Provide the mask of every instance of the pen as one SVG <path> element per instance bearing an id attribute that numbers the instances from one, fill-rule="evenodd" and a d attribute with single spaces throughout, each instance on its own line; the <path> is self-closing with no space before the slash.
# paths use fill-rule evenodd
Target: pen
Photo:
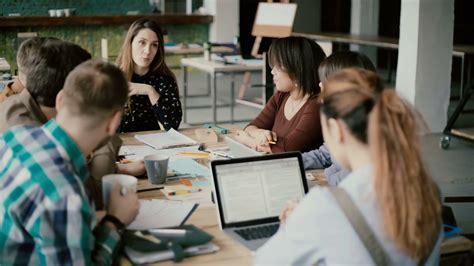
<path id="1" fill-rule="evenodd" d="M 213 154 L 213 155 L 222 157 L 232 159 L 232 157 L 224 153 L 215 151 L 204 151 L 212 154 Z"/>
<path id="2" fill-rule="evenodd" d="M 168 193 L 169 196 L 176 195 L 180 195 L 194 193 L 202 191 L 202 189 L 198 188 L 199 189 L 183 190 L 178 190 L 171 192 Z"/>

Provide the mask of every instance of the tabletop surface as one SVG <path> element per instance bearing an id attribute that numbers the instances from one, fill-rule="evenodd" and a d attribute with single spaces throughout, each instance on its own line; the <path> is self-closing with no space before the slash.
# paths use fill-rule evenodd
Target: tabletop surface
<path id="1" fill-rule="evenodd" d="M 219 228 L 216 211 L 216 206 L 211 203 L 207 204 L 200 204 L 197 210 L 191 216 L 186 223 L 192 224 L 214 236 L 213 243 L 219 246 L 220 250 L 215 253 L 186 258 L 178 265 L 194 265 L 198 264 L 215 265 L 249 265 L 253 264 L 253 256 L 252 252 L 223 233 Z M 165 199 L 164 195 L 158 190 L 146 190 L 153 186 L 145 179 L 139 180 L 138 195 L 140 199 Z M 135 134 L 147 134 L 160 131 L 149 131 L 151 132 L 128 133 L 120 135 L 125 145 L 132 145 L 143 144 L 134 138 Z M 310 187 L 318 184 L 325 185 L 325 178 L 321 170 L 312 170 L 311 173 L 316 177 L 316 181 L 308 181 Z M 206 148 L 214 148 L 226 146 L 224 139 L 224 135 L 219 135 L 219 140 L 215 143 L 206 143 Z M 178 130 L 185 135 L 196 140 L 195 128 Z M 234 125 L 223 125 L 223 127 L 228 128 L 232 133 L 240 128 Z M 156 264 L 165 265 L 171 265 L 174 261 L 165 261 Z M 167 182 L 166 185 L 171 185 L 178 184 L 179 181 L 175 181 Z M 123 258 L 123 264 L 130 265 L 129 259 Z M 208 160 L 204 160 L 200 159 L 199 162 L 207 166 Z M 103 212 L 98 212 L 98 216 L 103 215 Z"/>

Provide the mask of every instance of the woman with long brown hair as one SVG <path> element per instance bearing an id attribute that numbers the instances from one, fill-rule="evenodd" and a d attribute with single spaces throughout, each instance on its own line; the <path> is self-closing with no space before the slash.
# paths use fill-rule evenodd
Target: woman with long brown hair
<path id="1" fill-rule="evenodd" d="M 139 19 L 132 23 L 128 31 L 119 55 L 116 62 L 125 74 L 130 86 L 129 100 L 126 108 L 119 128 L 119 132 L 124 132 L 154 130 L 163 129 L 168 130 L 171 128 L 178 129 L 180 123 L 182 118 L 182 112 L 178 89 L 175 77 L 166 64 L 164 57 L 164 43 L 162 30 L 155 21 L 148 19 Z"/>
<path id="2" fill-rule="evenodd" d="M 410 104 L 398 96 L 395 90 L 383 90 L 376 97 L 371 84 L 381 84 L 380 79 L 375 73 L 360 69 L 347 69 L 336 73 L 323 83 L 324 89 L 321 96 L 321 123 L 324 139 L 336 161 L 352 172 L 335 188 L 316 187 L 311 190 L 276 234 L 257 253 L 256 264 L 294 264 L 301 265 L 319 263 L 324 264 L 379 265 L 415 265 L 426 264 L 431 265 L 438 264 L 441 235 L 441 206 L 439 190 L 425 169 L 421 158 L 417 128 L 420 117 Z M 368 235 L 373 241 L 366 241 Z"/>

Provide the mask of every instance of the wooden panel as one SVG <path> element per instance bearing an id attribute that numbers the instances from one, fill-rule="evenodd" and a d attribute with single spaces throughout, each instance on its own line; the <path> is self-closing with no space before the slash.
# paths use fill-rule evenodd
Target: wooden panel
<path id="1" fill-rule="evenodd" d="M 213 17 L 205 15 L 104 15 L 100 16 L 81 16 L 59 17 L 37 16 L 13 17 L 0 17 L 0 28 L 13 27 L 42 26 L 55 26 L 76 25 L 80 25 L 127 24 L 141 18 L 149 18 L 155 20 L 161 25 L 170 24 L 176 25 L 177 24 L 207 24 L 213 22 Z"/>
<path id="2" fill-rule="evenodd" d="M 280 26 L 257 25 L 256 25 L 255 24 L 252 31 L 252 35 L 255 36 L 273 37 L 278 38 L 290 36 L 292 31 L 292 27 Z"/>

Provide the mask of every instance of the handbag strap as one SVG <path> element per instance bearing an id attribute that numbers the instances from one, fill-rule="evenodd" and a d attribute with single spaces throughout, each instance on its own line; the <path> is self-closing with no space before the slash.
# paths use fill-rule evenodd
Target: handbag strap
<path id="1" fill-rule="evenodd" d="M 331 192 L 339 206 L 349 221 L 372 258 L 376 265 L 393 265 L 392 261 L 383 248 L 380 243 L 377 239 L 364 218 L 360 211 L 357 207 L 353 202 L 349 194 L 343 189 L 339 187 L 329 187 L 329 191 Z"/>

